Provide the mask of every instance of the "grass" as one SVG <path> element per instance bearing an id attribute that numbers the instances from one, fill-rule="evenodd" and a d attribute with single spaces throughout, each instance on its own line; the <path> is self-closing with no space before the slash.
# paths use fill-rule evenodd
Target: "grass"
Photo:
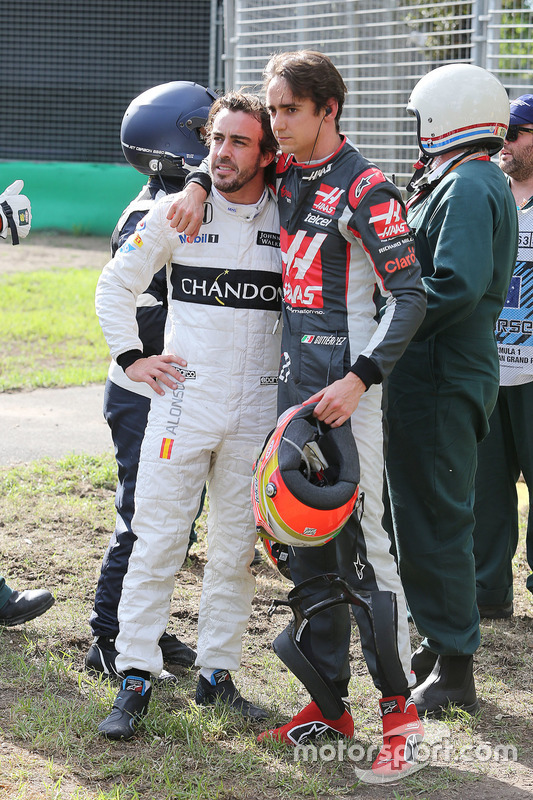
<path id="1" fill-rule="evenodd" d="M 21 627 L 0 630 L 0 797 L 34 800 L 222 800 L 306 800 L 310 798 L 445 799 L 468 797 L 473 787 L 483 786 L 486 797 L 498 784 L 498 796 L 504 800 L 506 787 L 512 790 L 533 760 L 530 713 L 532 682 L 529 657 L 533 643 L 529 600 L 524 590 L 523 539 L 517 557 L 517 610 L 514 619 L 482 623 L 482 645 L 476 659 L 478 686 L 484 712 L 475 719 L 457 711 L 443 721 L 450 753 L 395 785 L 375 787 L 359 782 L 348 756 L 305 761 L 280 744 L 259 747 L 255 740 L 263 725 L 245 721 L 222 707 L 200 709 L 193 702 L 197 672 L 176 669 L 179 682 L 173 689 L 157 687 L 142 729 L 132 743 L 108 742 L 97 734 L 97 724 L 108 714 L 117 686 L 86 674 L 82 663 L 91 640 L 88 621 L 101 560 L 114 520 L 113 494 L 115 465 L 111 456 L 101 458 L 73 456 L 56 462 L 47 460 L 0 471 L 0 562 L 12 585 L 18 588 L 48 586 L 56 596 L 56 605 L 42 617 Z M 257 569 L 257 592 L 243 650 L 243 666 L 235 678 L 243 694 L 271 710 L 270 724 L 285 721 L 307 701 L 306 692 L 275 656 L 269 645 L 289 619 L 282 611 L 269 620 L 265 613 L 272 598 L 284 595 L 289 585 L 265 563 Z M 170 629 L 194 645 L 202 573 L 205 562 L 205 513 L 200 520 L 199 542 L 181 573 L 172 601 Z M 363 665 L 356 633 L 352 650 L 353 679 L 350 690 L 356 730 L 355 746 L 366 753 L 380 741 L 377 694 Z M 518 762 L 465 761 L 460 754 L 483 746 L 491 748 L 506 744 L 517 746 Z"/>
<path id="2" fill-rule="evenodd" d="M 109 362 L 109 353 L 94 310 L 94 296 L 99 270 L 85 269 L 63 269 L 37 272 L 0 275 L 0 338 L 2 342 L 2 353 L 0 357 L 0 391 L 41 387 L 78 385 L 105 381 Z"/>
<path id="3" fill-rule="evenodd" d="M 482 642 L 476 658 L 476 680 L 483 707 L 478 718 L 452 712 L 444 721 L 450 752 L 446 757 L 436 755 L 427 767 L 392 786 L 371 786 L 359 781 L 349 759 L 305 761 L 280 744 L 258 747 L 256 737 L 263 725 L 248 723 L 223 708 L 199 709 L 193 701 L 197 677 L 195 671 L 176 670 L 180 683 L 171 690 L 157 687 L 142 729 L 132 743 L 108 742 L 97 735 L 97 726 L 110 709 L 117 687 L 86 674 L 83 660 L 92 639 L 88 622 L 103 553 L 114 525 L 113 499 L 116 468 L 113 457 L 71 457 L 57 461 L 45 460 L 10 469 L 0 469 L 0 568 L 14 588 L 48 587 L 53 591 L 57 602 L 43 617 L 16 628 L 0 629 L 0 798 L 19 800 L 301 800 L 312 798 L 372 800 L 454 800 L 458 797 L 513 799 L 530 792 L 533 757 L 531 709 L 533 632 L 530 596 L 525 589 L 524 522 L 515 564 L 515 615 L 511 620 L 482 622 Z M 0 275 L 0 333 L 3 345 L 0 361 L 0 391 L 104 382 L 110 357 L 94 312 L 94 292 L 99 270 L 67 269 Z M 243 644 L 243 666 L 234 677 L 243 694 L 271 710 L 270 725 L 285 721 L 308 701 L 307 694 L 274 654 L 270 644 L 290 619 L 282 610 L 271 619 L 265 615 L 273 597 L 285 596 L 289 585 L 265 563 L 256 570 L 257 586 L 252 615 Z M 169 629 L 194 646 L 206 548 L 205 512 L 200 521 L 198 542 L 180 575 L 172 601 Z M 356 728 L 355 745 L 366 752 L 380 741 L 377 695 L 362 659 L 356 631 L 351 650 L 353 679 L 349 690 Z M 496 747 L 503 745 L 516 746 L 517 761 L 465 761 L 465 748 Z M 442 731 L 427 727 L 438 743 Z"/>

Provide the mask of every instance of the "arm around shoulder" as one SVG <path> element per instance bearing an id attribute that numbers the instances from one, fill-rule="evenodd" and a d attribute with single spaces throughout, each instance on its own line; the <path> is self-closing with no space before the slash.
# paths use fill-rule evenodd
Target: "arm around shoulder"
<path id="1" fill-rule="evenodd" d="M 211 176 L 204 170 L 197 170 L 188 176 L 184 190 L 176 195 L 166 215 L 171 227 L 176 228 L 178 233 L 184 233 L 191 239 L 198 235 L 204 216 L 204 203 L 211 189 Z"/>

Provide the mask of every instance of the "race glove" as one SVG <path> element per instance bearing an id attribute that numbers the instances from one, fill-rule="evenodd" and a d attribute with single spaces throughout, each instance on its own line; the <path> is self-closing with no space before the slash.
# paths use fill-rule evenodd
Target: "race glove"
<path id="1" fill-rule="evenodd" d="M 20 193 L 25 183 L 21 180 L 16 180 L 9 186 L 5 190 L 0 196 L 0 220 L 1 224 L 0 237 L 6 238 L 9 232 L 11 232 L 13 246 L 19 243 L 19 238 L 25 238 L 30 231 L 31 225 L 31 205 L 29 199 Z"/>

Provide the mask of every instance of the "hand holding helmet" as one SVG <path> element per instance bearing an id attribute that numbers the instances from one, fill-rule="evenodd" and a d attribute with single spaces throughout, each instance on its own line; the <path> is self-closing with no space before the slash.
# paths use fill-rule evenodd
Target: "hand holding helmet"
<path id="1" fill-rule="evenodd" d="M 313 412 L 316 404 L 293 406 L 280 417 L 277 427 L 269 436 L 255 465 L 252 483 L 252 505 L 259 535 L 290 546 L 318 546 L 324 544 L 338 534 L 353 511 L 358 497 L 359 463 L 356 445 L 349 424 L 334 429 L 314 417 Z"/>
<path id="2" fill-rule="evenodd" d="M 21 180 L 16 180 L 9 186 L 5 190 L 0 196 L 0 218 L 1 224 L 0 237 L 5 238 L 11 230 L 12 242 L 15 245 L 19 243 L 19 238 L 25 238 L 31 230 L 31 205 L 29 199 L 24 195 L 20 194 L 25 183 Z"/>

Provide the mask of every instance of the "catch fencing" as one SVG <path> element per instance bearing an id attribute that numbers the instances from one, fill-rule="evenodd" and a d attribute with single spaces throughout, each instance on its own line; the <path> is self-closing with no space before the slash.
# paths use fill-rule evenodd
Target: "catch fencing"
<path id="1" fill-rule="evenodd" d="M 410 91 L 423 75 L 433 68 L 457 61 L 484 66 L 500 79 L 512 99 L 533 89 L 533 67 L 531 59 L 533 32 L 533 0 L 487 0 L 424 2 L 413 0 L 338 0 L 224 0 L 225 46 L 224 58 L 226 88 L 246 86 L 260 91 L 262 69 L 272 52 L 306 48 L 319 50 L 331 57 L 343 76 L 349 90 L 341 126 L 367 157 L 376 161 L 387 174 L 395 176 L 401 186 L 405 184 L 417 155 L 414 120 L 404 112 Z"/>

